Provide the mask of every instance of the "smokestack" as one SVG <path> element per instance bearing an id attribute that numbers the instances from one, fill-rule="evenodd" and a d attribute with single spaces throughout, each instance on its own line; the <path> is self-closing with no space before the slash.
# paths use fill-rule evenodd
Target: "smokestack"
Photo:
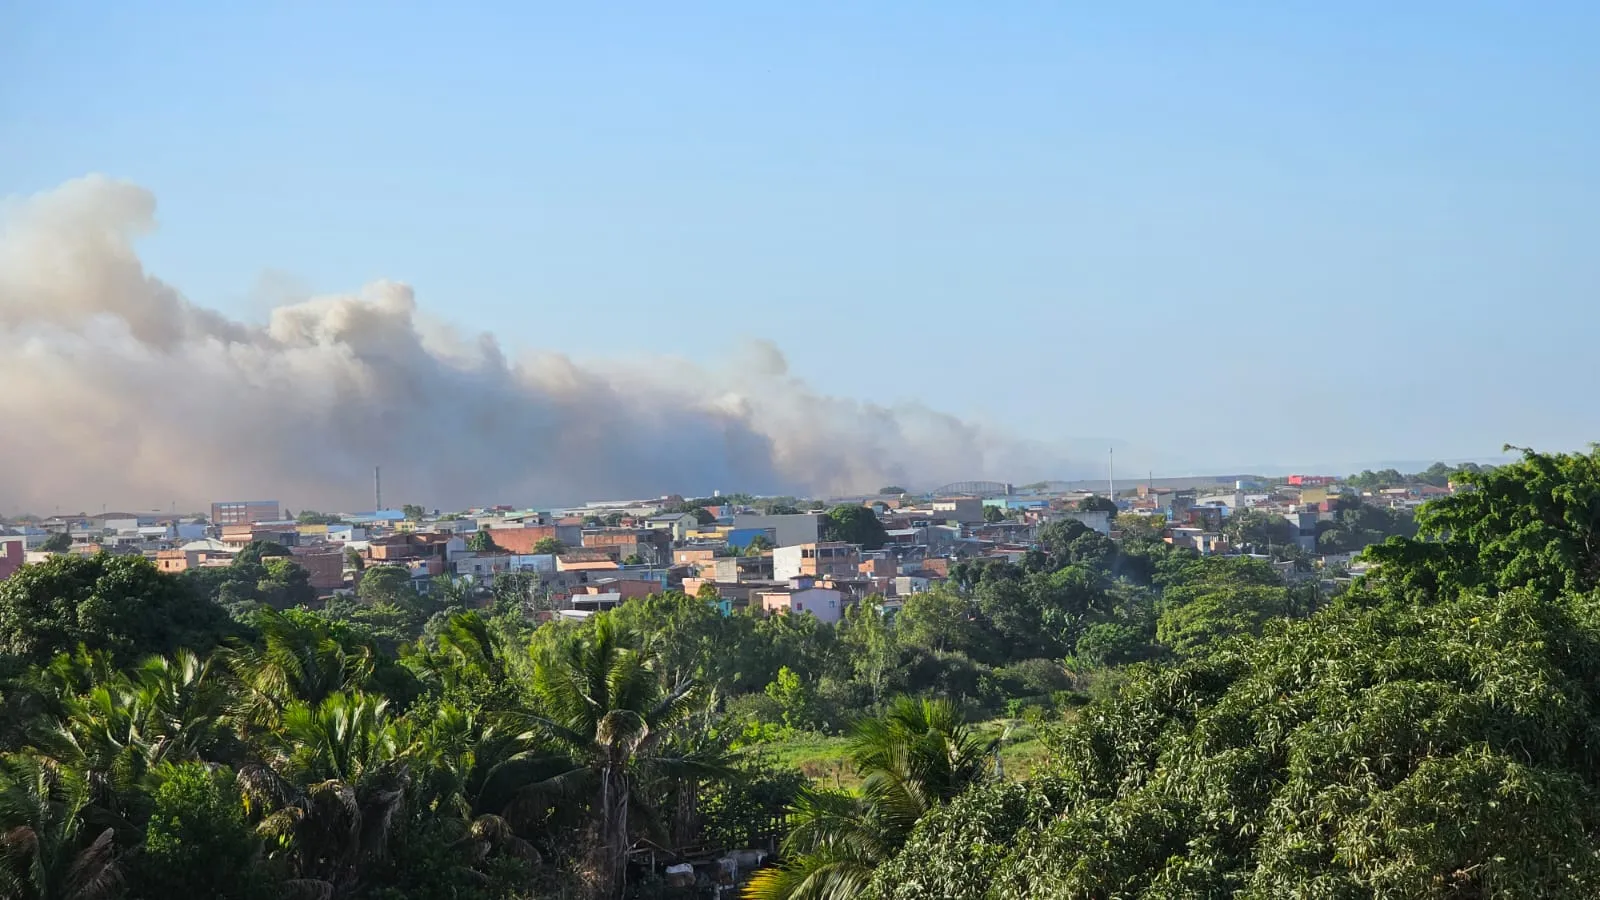
<path id="1" fill-rule="evenodd" d="M 381 488 L 381 467 L 374 467 L 374 474 L 375 504 L 375 513 L 383 510 Z"/>

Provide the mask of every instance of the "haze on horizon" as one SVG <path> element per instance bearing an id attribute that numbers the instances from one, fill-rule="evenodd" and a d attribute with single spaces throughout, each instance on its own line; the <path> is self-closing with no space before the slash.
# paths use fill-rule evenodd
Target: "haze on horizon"
<path id="1" fill-rule="evenodd" d="M 369 3 L 234 10 L 202 4 L 66 3 L 7 10 L 0 32 L 0 300 L 1 466 L 0 509 L 185 504 L 264 493 L 292 505 L 362 505 L 379 462 L 399 499 L 441 505 L 708 490 L 868 490 L 886 482 L 1098 476 L 1110 444 L 1130 476 L 1493 457 L 1506 442 L 1559 450 L 1587 445 L 1600 412 L 1590 362 L 1600 270 L 1600 127 L 1585 95 L 1600 69 L 1588 46 L 1600 16 L 1590 4 L 1381 4 L 1198 10 L 1172 1 L 1089 11 L 1027 4 L 996 12 L 960 4 L 768 9 L 721 2 L 606 16 L 579 8 L 491 3 L 425 12 Z"/>

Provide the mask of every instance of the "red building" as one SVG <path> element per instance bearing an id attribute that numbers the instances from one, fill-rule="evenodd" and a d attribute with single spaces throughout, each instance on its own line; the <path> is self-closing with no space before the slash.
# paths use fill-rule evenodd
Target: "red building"
<path id="1" fill-rule="evenodd" d="M 1287 483 L 1292 486 L 1299 486 L 1306 487 L 1331 485 L 1337 482 L 1337 478 L 1333 476 L 1327 476 L 1295 474 L 1288 476 Z"/>

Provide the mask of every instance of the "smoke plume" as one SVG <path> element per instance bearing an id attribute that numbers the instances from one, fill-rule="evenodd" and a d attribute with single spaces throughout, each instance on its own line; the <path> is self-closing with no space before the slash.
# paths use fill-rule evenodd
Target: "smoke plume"
<path id="1" fill-rule="evenodd" d="M 775 345 L 754 342 L 730 369 L 710 371 L 676 358 L 601 368 L 549 353 L 510 357 L 491 335 L 462 336 L 423 317 L 409 286 L 377 282 L 356 293 L 277 307 L 264 326 L 241 322 L 196 304 L 145 271 L 133 242 L 154 227 L 155 197 L 136 185 L 91 175 L 5 207 L 0 235 L 0 510 L 187 506 L 223 499 L 277 498 L 294 508 L 370 509 L 372 466 L 382 464 L 387 500 L 455 508 L 491 502 L 549 504 L 725 489 L 815 495 L 870 491 L 888 483 L 931 486 L 951 480 L 1018 477 L 1046 468 L 1034 452 L 959 419 L 919 406 L 885 407 L 817 394 L 792 375 Z"/>

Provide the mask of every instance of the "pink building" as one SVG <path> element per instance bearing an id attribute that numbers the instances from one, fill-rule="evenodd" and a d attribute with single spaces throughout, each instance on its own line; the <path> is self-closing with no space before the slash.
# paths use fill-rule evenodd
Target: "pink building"
<path id="1" fill-rule="evenodd" d="M 4 580 L 21 568 L 25 560 L 25 538 L 19 534 L 14 536 L 0 536 L 0 580 Z"/>

